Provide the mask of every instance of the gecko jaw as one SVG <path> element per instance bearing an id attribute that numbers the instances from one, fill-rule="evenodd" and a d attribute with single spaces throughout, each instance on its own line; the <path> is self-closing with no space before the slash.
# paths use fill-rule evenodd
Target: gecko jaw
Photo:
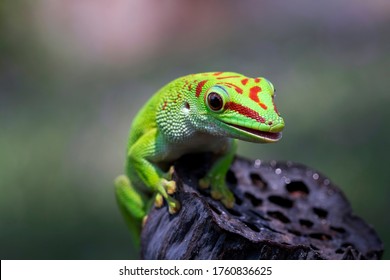
<path id="1" fill-rule="evenodd" d="M 280 132 L 270 132 L 253 129 L 246 127 L 234 124 L 223 122 L 229 126 L 241 131 L 248 133 L 268 142 L 275 142 L 279 141 L 282 137 L 282 133 Z"/>

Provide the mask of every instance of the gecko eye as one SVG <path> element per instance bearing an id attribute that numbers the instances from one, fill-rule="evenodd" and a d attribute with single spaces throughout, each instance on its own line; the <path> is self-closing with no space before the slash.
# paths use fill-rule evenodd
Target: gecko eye
<path id="1" fill-rule="evenodd" d="M 272 96 L 276 91 L 276 90 L 273 84 L 268 80 L 267 81 L 271 89 Z"/>
<path id="2" fill-rule="evenodd" d="M 214 92 L 210 92 L 207 97 L 207 103 L 210 109 L 214 111 L 220 111 L 223 107 L 224 104 L 223 99 L 218 93 Z"/>

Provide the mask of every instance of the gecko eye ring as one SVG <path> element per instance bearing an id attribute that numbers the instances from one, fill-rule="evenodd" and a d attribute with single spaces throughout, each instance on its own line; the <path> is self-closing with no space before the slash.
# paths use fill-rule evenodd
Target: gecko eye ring
<path id="1" fill-rule="evenodd" d="M 219 94 L 215 92 L 210 92 L 207 97 L 207 101 L 208 107 L 213 111 L 217 111 L 215 112 L 221 111 L 221 110 L 224 106 L 224 101 L 220 94 Z"/>

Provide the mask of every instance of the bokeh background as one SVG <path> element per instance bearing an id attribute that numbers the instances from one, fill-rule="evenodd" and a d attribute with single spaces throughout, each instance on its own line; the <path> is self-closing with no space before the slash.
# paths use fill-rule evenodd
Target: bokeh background
<path id="1" fill-rule="evenodd" d="M 127 137 L 130 123 L 140 106 L 161 86 L 179 76 L 204 71 L 235 71 L 251 76 L 265 76 L 272 81 L 277 89 L 277 105 L 287 122 L 283 140 L 276 145 L 259 145 L 240 142 L 239 154 L 253 158 L 291 160 L 306 164 L 325 174 L 345 192 L 355 212 L 375 228 L 386 245 L 384 258 L 390 259 L 390 190 L 389 186 L 390 108 L 390 0 L 270 1 L 222 1 L 76 0 L 5 0 L 0 2 L 0 259 L 125 259 L 135 257 L 128 230 L 117 208 L 113 190 L 113 179 L 123 172 Z"/>

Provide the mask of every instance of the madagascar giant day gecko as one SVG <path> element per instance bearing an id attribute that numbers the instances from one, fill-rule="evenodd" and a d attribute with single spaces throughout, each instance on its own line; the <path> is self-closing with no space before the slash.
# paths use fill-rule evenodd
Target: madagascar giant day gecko
<path id="1" fill-rule="evenodd" d="M 154 95 L 143 107 L 139 112 L 132 123 L 127 149 L 126 175 L 119 176 L 116 180 L 116 194 L 119 205 L 134 235 L 135 242 L 139 244 L 139 237 L 143 221 L 154 202 L 157 207 L 161 207 L 166 200 L 169 213 L 174 214 L 180 209 L 180 202 L 172 197 L 176 189 L 176 183 L 172 179 L 172 162 L 185 154 L 200 152 L 211 152 L 217 155 L 217 159 L 204 178 L 199 181 L 199 188 L 210 188 L 211 195 L 214 199 L 219 200 L 228 208 L 234 207 L 235 198 L 225 182 L 225 178 L 236 151 L 236 139 L 253 142 L 264 143 L 276 142 L 281 138 L 285 120 L 279 115 L 274 103 L 275 91 L 271 82 L 264 78 L 250 78 L 237 73 L 229 72 L 210 72 L 188 75 L 177 79 L 167 84 Z"/>

